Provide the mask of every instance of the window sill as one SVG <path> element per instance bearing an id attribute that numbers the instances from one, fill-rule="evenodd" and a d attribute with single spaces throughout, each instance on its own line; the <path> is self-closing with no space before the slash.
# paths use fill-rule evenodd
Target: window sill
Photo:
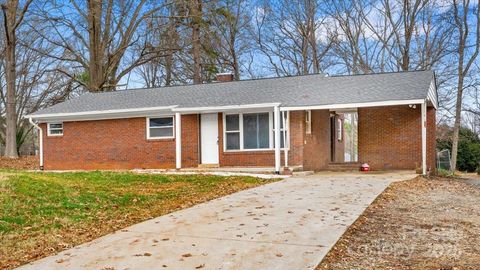
<path id="1" fill-rule="evenodd" d="M 231 155 L 240 154 L 267 154 L 274 153 L 275 151 L 275 149 L 244 149 L 242 150 L 225 150 L 224 149 L 223 154 L 233 154 Z M 281 151 L 284 151 L 285 149 L 283 148 L 282 147 Z M 288 152 L 289 150 L 290 149 L 286 149 Z"/>
<path id="2" fill-rule="evenodd" d="M 146 141 L 149 142 L 157 142 L 161 141 L 164 142 L 168 142 L 175 141 L 175 138 L 173 137 L 169 137 L 167 138 L 147 138 Z"/>

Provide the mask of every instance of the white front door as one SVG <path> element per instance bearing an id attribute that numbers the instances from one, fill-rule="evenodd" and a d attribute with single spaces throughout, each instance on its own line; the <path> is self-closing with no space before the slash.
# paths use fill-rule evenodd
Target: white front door
<path id="1" fill-rule="evenodd" d="M 201 114 L 201 158 L 202 164 L 219 164 L 219 156 L 218 133 L 218 114 L 214 113 L 209 114 Z"/>

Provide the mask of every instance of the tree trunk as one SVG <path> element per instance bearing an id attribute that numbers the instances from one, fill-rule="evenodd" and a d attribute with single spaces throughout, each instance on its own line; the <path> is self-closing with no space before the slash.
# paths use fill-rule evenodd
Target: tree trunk
<path id="1" fill-rule="evenodd" d="M 202 0 L 194 0 L 189 4 L 191 5 L 190 10 L 192 17 L 192 32 L 193 60 L 194 64 L 193 71 L 193 80 L 194 84 L 202 84 L 201 67 L 201 43 L 200 36 L 202 16 Z"/>
<path id="2" fill-rule="evenodd" d="M 15 87 L 16 77 L 16 72 L 15 45 L 8 44 L 6 50 L 6 61 L 7 69 L 6 73 L 7 85 L 7 95 L 6 118 L 6 143 L 5 156 L 12 158 L 17 158 L 18 156 L 16 138 L 16 127 L 17 123 L 16 106 L 16 91 Z"/>
<path id="3" fill-rule="evenodd" d="M 16 46 L 16 23 L 17 25 L 16 13 L 18 5 L 18 1 L 8 1 L 6 5 L 2 5 L 2 9 L 4 17 L 4 23 L 6 39 L 5 57 L 6 63 L 6 79 L 7 83 L 6 88 L 7 88 L 6 121 L 6 131 L 5 142 L 6 140 L 5 156 L 11 158 L 18 158 L 16 136 L 17 124 L 16 101 Z"/>
<path id="4" fill-rule="evenodd" d="M 235 48 L 236 38 L 236 31 L 231 31 L 230 36 L 230 52 L 232 59 L 232 66 L 234 78 L 234 80 L 240 80 L 240 69 L 239 65 L 238 58 Z"/>
<path id="5" fill-rule="evenodd" d="M 474 50 L 472 54 L 468 55 L 466 60 L 466 48 L 468 48 L 468 42 L 472 37 L 469 36 L 469 27 L 470 21 L 468 16 L 469 2 L 463 1 L 461 6 L 462 12 L 459 12 L 458 2 L 454 1 L 454 17 L 455 25 L 459 33 L 457 52 L 458 57 L 457 70 L 458 75 L 457 90 L 457 95 L 455 111 L 455 120 L 452 141 L 452 148 L 451 171 L 454 173 L 456 169 L 458 147 L 459 133 L 461 125 L 461 118 L 463 95 L 464 85 L 464 81 L 472 65 L 476 59 L 480 51 L 480 0 L 479 0 L 473 13 L 477 17 L 472 21 L 476 22 L 476 30 L 473 38 L 475 41 Z"/>
<path id="6" fill-rule="evenodd" d="M 462 109 L 463 91 L 464 78 L 463 74 L 460 73 L 458 78 L 457 91 L 457 95 L 455 111 L 455 119 L 453 132 L 452 143 L 451 172 L 455 172 L 456 168 L 458 148 L 459 135 L 459 131 L 461 126 L 461 113 Z"/>
<path id="7" fill-rule="evenodd" d="M 170 86 L 172 82 L 172 78 L 173 62 L 173 56 L 171 50 L 165 57 L 165 84 L 166 86 Z"/>
<path id="8" fill-rule="evenodd" d="M 302 46 L 302 74 L 300 75 L 304 75 L 309 74 L 308 65 L 308 46 L 307 37 L 303 37 Z"/>
<path id="9" fill-rule="evenodd" d="M 101 37 L 101 27 L 102 5 L 101 1 L 97 0 L 89 0 L 88 3 L 88 19 L 89 45 L 89 80 L 87 84 L 89 89 L 87 90 L 94 92 L 102 91 L 103 85 L 106 78 L 105 77 L 103 69 L 103 50 L 101 46 L 102 42 Z"/>
<path id="10" fill-rule="evenodd" d="M 316 29 L 316 24 L 315 19 L 317 9 L 316 4 L 316 2 L 312 1 L 308 1 L 307 4 L 306 11 L 308 15 L 308 23 L 307 27 L 309 35 L 308 37 L 311 50 L 313 73 L 315 74 L 319 73 L 320 69 L 320 67 L 317 50 Z"/>

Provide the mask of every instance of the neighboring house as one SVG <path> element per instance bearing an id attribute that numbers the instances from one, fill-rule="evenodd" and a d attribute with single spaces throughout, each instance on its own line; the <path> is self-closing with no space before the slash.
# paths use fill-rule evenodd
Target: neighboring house
<path id="1" fill-rule="evenodd" d="M 217 83 L 85 94 L 81 96 L 39 111 L 26 117 L 41 131 L 40 141 L 41 166 L 48 170 L 81 169 L 190 168 L 202 166 L 239 167 L 272 167 L 279 173 L 286 167 L 301 170 L 322 170 L 358 156 L 351 164 L 368 163 L 373 170 L 394 169 L 423 169 L 423 173 L 435 168 L 435 116 L 437 105 L 437 94 L 434 73 L 430 71 L 405 72 L 347 76 L 326 76 L 322 74 L 229 82 L 231 75 L 221 73 Z M 351 141 L 348 147 L 343 143 L 345 137 L 344 122 L 349 116 L 354 116 L 347 134 Z M 347 148 L 356 148 L 345 154 Z"/>

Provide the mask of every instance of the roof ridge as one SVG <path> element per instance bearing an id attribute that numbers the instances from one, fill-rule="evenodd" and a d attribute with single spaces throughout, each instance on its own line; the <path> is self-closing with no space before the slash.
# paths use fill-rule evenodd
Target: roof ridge
<path id="1" fill-rule="evenodd" d="M 266 80 L 283 79 L 314 76 L 319 76 L 323 75 L 324 79 L 332 78 L 351 77 L 362 76 L 379 75 L 396 74 L 403 73 L 426 72 L 434 72 L 431 70 L 409 70 L 407 71 L 379 72 L 375 73 L 359 74 L 350 74 L 330 75 L 327 73 L 312 73 L 308 74 L 294 75 L 278 77 L 271 77 L 257 78 L 234 81 L 217 81 L 208 83 L 196 84 L 190 84 L 174 85 L 155 87 L 145 87 L 131 88 L 122 90 L 108 91 L 96 92 L 92 92 L 88 91 L 87 93 L 95 94 L 118 93 L 129 91 L 150 90 L 180 87 L 186 87 L 203 86 L 217 84 L 224 84 L 237 83 Z"/>

